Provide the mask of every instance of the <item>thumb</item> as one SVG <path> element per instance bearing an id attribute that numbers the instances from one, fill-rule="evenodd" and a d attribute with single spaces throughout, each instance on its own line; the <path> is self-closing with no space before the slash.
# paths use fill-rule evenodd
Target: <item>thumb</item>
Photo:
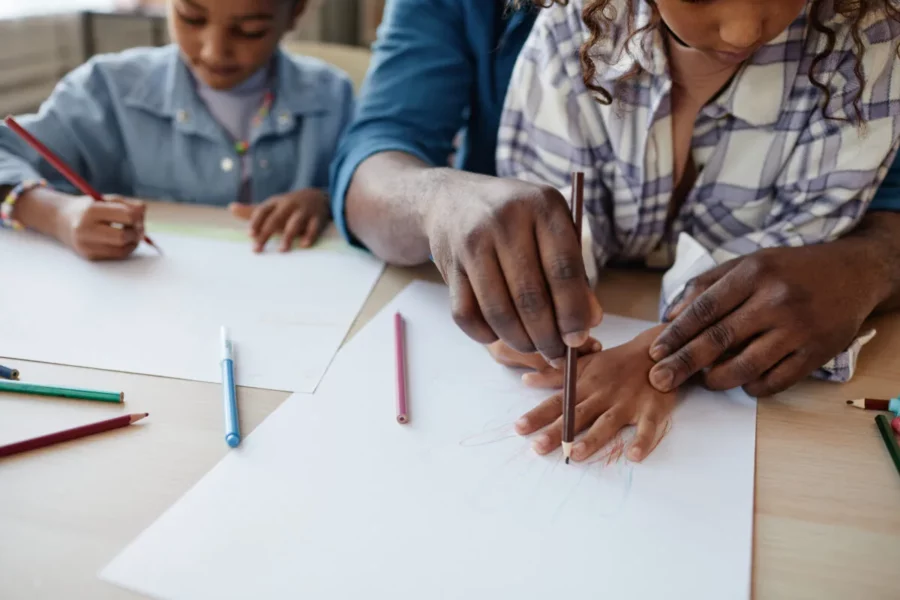
<path id="1" fill-rule="evenodd" d="M 522 380 L 525 385 L 531 388 L 540 389 L 559 389 L 563 387 L 565 374 L 563 370 L 558 370 L 551 367 L 542 371 L 526 373 L 522 376 Z"/>
<path id="2" fill-rule="evenodd" d="M 229 210 L 234 217 L 244 220 L 250 220 L 253 213 L 254 207 L 250 205 L 246 204 L 236 203 L 231 203 L 229 206 Z"/>

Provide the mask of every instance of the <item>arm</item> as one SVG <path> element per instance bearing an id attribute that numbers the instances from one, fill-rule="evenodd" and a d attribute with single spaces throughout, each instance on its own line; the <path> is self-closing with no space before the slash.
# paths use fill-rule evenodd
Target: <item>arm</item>
<path id="1" fill-rule="evenodd" d="M 356 117 L 339 147 L 332 169 L 331 188 L 333 213 L 337 226 L 347 238 L 358 240 L 388 262 L 409 265 L 427 261 L 430 253 L 424 222 L 425 210 L 443 186 L 459 177 L 447 170 L 433 167 L 446 164 L 454 136 L 463 125 L 463 115 L 472 91 L 474 66 L 467 50 L 466 25 L 459 2 L 444 0 L 390 0 L 387 6 L 374 51 L 373 63 L 365 83 Z"/>
<path id="2" fill-rule="evenodd" d="M 23 116 L 17 119 L 21 125 L 41 141 L 70 167 L 94 186 L 103 189 L 115 189 L 119 180 L 118 171 L 124 152 L 114 114 L 108 86 L 98 64 L 92 61 L 78 68 L 63 79 L 44 103 L 37 114 Z M 56 170 L 9 128 L 4 125 L 0 127 L 0 192 L 7 191 L 24 180 L 46 179 L 57 188 L 68 190 L 73 189 Z M 55 235 L 58 215 L 69 195 L 47 190 L 36 190 L 23 196 L 16 205 L 16 217 L 27 226 L 49 235 Z"/>

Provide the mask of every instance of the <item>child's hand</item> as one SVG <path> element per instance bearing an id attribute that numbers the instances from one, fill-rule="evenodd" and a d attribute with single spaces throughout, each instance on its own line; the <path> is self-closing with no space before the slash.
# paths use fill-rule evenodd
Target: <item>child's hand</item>
<path id="1" fill-rule="evenodd" d="M 527 368 L 539 371 L 563 369 L 566 359 L 561 359 L 552 365 L 539 353 L 522 353 L 513 349 L 501 339 L 487 346 L 489 352 L 497 363 L 513 368 Z M 578 350 L 579 356 L 584 356 L 598 352 L 602 350 L 602 344 L 594 338 L 589 338 Z"/>
<path id="2" fill-rule="evenodd" d="M 666 430 L 667 419 L 674 407 L 677 392 L 661 393 L 649 384 L 649 373 L 654 364 L 648 357 L 649 347 L 663 327 L 657 326 L 645 332 L 626 344 L 579 359 L 575 421 L 576 433 L 587 430 L 586 434 L 577 440 L 572 450 L 572 459 L 578 461 L 586 459 L 609 443 L 622 428 L 628 425 L 637 425 L 636 435 L 626 456 L 629 460 L 640 461 L 654 449 Z M 524 436 L 549 426 L 535 441 L 533 449 L 540 454 L 547 454 L 561 445 L 563 395 L 561 391 L 525 415 L 516 424 L 516 431 Z M 522 378 L 528 386 L 543 388 L 562 388 L 564 375 L 559 370 L 525 374 Z"/>
<path id="3" fill-rule="evenodd" d="M 83 257 L 93 261 L 123 259 L 131 255 L 140 243 L 144 235 L 145 206 L 143 202 L 118 196 L 105 196 L 106 202 L 98 202 L 87 196 L 73 197 L 61 204 L 56 225 L 57 238 Z"/>
<path id="4" fill-rule="evenodd" d="M 290 250 L 295 239 L 299 238 L 300 247 L 308 248 L 316 241 L 328 222 L 330 215 L 328 197 L 326 193 L 317 189 L 306 189 L 272 197 L 253 209 L 249 216 L 250 224 L 250 234 L 254 241 L 254 252 L 261 252 L 270 238 L 276 234 L 281 234 L 280 251 L 285 252 Z M 246 206 L 231 204 L 231 212 L 239 217 L 248 218 Z"/>

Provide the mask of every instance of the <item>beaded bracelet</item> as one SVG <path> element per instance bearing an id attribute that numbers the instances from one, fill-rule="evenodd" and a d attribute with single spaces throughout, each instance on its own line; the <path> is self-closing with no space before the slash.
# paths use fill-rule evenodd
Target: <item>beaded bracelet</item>
<path id="1" fill-rule="evenodd" d="M 47 187 L 47 182 L 44 180 L 28 180 L 20 183 L 13 188 L 0 206 L 0 228 L 19 230 L 24 229 L 24 225 L 11 217 L 17 200 L 23 195 L 39 187 Z"/>

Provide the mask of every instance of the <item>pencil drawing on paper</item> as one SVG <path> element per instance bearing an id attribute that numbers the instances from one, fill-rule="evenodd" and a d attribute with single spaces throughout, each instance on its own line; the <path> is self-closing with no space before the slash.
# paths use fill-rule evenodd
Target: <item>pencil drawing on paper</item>
<path id="1" fill-rule="evenodd" d="M 531 504 L 530 510 L 543 512 L 552 520 L 556 520 L 572 503 L 589 504 L 591 512 L 601 517 L 614 517 L 626 506 L 633 483 L 635 466 L 625 455 L 634 434 L 634 427 L 625 428 L 607 445 L 586 461 L 566 466 L 560 450 L 546 456 L 539 456 L 531 448 L 531 440 L 516 433 L 513 422 L 524 412 L 521 401 L 516 401 L 502 416 L 485 423 L 483 429 L 461 440 L 459 446 L 474 450 L 487 446 L 504 448 L 492 469 L 473 488 L 471 498 L 474 503 L 484 510 L 495 510 L 507 505 L 514 498 Z M 663 433 L 663 438 L 672 426 L 670 419 Z"/>

